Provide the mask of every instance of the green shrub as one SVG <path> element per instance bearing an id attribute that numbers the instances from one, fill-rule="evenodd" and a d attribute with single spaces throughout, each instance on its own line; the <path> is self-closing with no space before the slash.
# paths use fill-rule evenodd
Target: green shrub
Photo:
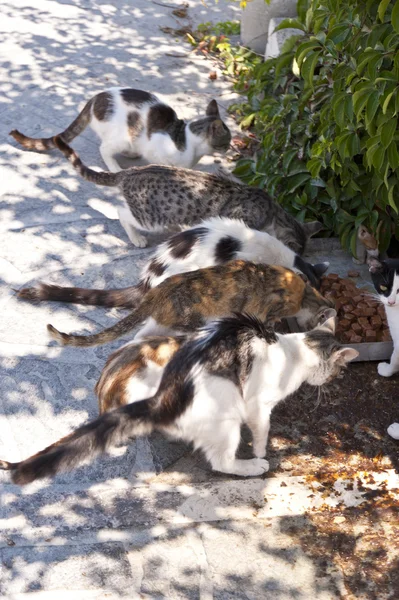
<path id="1" fill-rule="evenodd" d="M 282 55 L 259 64 L 236 84 L 248 96 L 248 103 L 235 106 L 244 126 L 252 126 L 261 146 L 253 158 L 238 161 L 235 173 L 247 182 L 265 188 L 287 209 L 303 221 L 317 218 L 323 221 L 328 234 L 339 234 L 342 245 L 355 253 L 356 231 L 360 224 L 366 225 L 378 238 L 381 252 L 387 248 L 393 234 L 399 239 L 398 197 L 399 137 L 398 125 L 399 105 L 399 1 L 381 0 L 298 0 L 298 20 L 287 19 L 277 28 L 294 27 L 302 30 L 305 35 L 291 38 L 286 44 Z"/>

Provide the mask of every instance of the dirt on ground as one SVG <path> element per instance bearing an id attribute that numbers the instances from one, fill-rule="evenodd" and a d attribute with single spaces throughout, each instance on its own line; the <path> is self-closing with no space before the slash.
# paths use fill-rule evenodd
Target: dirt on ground
<path id="1" fill-rule="evenodd" d="M 275 409 L 272 419 L 272 431 L 268 453 L 274 472 L 305 476 L 310 485 L 322 485 L 327 497 L 334 493 L 334 483 L 340 477 L 348 480 L 347 489 L 352 489 L 355 482 L 360 490 L 362 479 L 373 481 L 373 474 L 399 468 L 399 442 L 389 437 L 386 430 L 391 423 L 399 421 L 398 383 L 399 375 L 386 379 L 379 376 L 376 369 L 377 363 L 351 364 L 342 377 L 329 384 L 320 396 L 309 388 L 305 388 Z M 306 552 L 326 575 L 335 567 L 343 574 L 341 599 L 393 600 L 399 598 L 399 508 L 392 492 L 384 484 L 366 494 L 366 501 L 357 506 L 349 507 L 342 504 L 334 508 L 326 505 L 301 517 L 285 519 L 286 531 L 296 538 Z"/>

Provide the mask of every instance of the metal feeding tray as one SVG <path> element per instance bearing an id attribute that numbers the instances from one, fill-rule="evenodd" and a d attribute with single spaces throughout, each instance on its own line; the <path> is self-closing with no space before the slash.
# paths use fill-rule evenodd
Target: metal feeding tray
<path id="1" fill-rule="evenodd" d="M 359 353 L 358 357 L 351 362 L 363 362 L 374 361 L 389 360 L 393 351 L 393 342 L 365 342 L 363 343 L 352 344 L 348 343 L 342 344 L 342 346 L 349 347 L 357 350 Z M 302 331 L 298 324 L 297 320 L 293 317 L 291 317 L 286 319 L 287 324 L 290 332 L 295 333 Z"/>

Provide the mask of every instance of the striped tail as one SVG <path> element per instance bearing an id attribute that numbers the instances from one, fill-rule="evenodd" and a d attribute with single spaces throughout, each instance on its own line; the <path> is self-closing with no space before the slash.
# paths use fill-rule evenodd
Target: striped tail
<path id="1" fill-rule="evenodd" d="M 93 421 L 81 427 L 38 453 L 23 461 L 14 463 L 0 460 L 0 469 L 11 471 L 12 482 L 23 485 L 48 476 L 53 476 L 60 471 L 69 470 L 77 466 L 87 459 L 91 460 L 106 451 L 109 447 L 126 440 L 132 436 L 148 435 L 153 429 L 151 414 L 153 399 L 146 399 L 125 406 L 105 414 Z"/>
<path id="2" fill-rule="evenodd" d="M 83 131 L 87 127 L 91 120 L 91 109 L 93 100 L 90 100 L 85 106 L 81 112 L 74 121 L 70 124 L 66 130 L 58 135 L 67 143 L 69 143 Z M 55 148 L 54 137 L 44 138 L 34 138 L 26 136 L 14 128 L 9 134 L 20 144 L 26 149 L 38 151 L 47 151 Z"/>
<path id="3" fill-rule="evenodd" d="M 54 328 L 51 324 L 47 325 L 47 329 L 51 337 L 58 341 L 62 345 L 67 345 L 83 347 L 108 343 L 129 332 L 151 315 L 151 307 L 152 303 L 144 300 L 140 306 L 134 311 L 114 325 L 97 334 L 82 336 L 63 333 Z"/>
<path id="4" fill-rule="evenodd" d="M 95 184 L 113 187 L 118 185 L 119 173 L 113 173 L 106 171 L 97 172 L 84 165 L 76 152 L 63 140 L 61 136 L 55 136 L 53 139 L 55 145 L 72 164 L 77 172 L 85 179 Z"/>
<path id="5" fill-rule="evenodd" d="M 137 285 L 121 289 L 106 290 L 90 289 L 74 287 L 63 287 L 41 283 L 34 287 L 24 288 L 18 291 L 18 297 L 26 300 L 37 301 L 57 301 L 61 302 L 110 307 L 118 307 L 133 308 L 142 300 L 145 293 L 149 290 L 149 286 L 142 282 Z"/>

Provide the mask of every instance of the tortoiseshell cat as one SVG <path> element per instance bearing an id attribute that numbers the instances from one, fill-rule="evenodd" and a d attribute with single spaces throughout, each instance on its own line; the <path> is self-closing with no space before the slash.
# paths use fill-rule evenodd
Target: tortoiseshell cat
<path id="1" fill-rule="evenodd" d="M 119 153 L 134 158 L 142 157 L 151 163 L 192 168 L 205 154 L 211 154 L 215 151 L 224 152 L 230 147 L 231 132 L 221 119 L 216 101 L 212 100 L 207 107 L 205 116 L 186 122 L 178 118 L 174 110 L 152 94 L 145 91 L 127 88 L 113 88 L 98 94 L 89 100 L 79 115 L 65 131 L 59 134 L 65 142 L 69 143 L 82 132 L 89 124 L 101 140 L 100 152 L 107 167 L 111 172 L 120 171 L 120 167 L 114 156 Z M 54 148 L 53 138 L 30 138 L 16 130 L 9 132 L 24 148 L 41 151 Z"/>
<path id="2" fill-rule="evenodd" d="M 126 317 L 114 325 L 97 334 L 84 336 L 70 335 L 59 332 L 52 326 L 48 325 L 49 333 L 63 345 L 88 346 L 109 342 L 127 333 L 144 322 L 144 326 L 136 336 L 136 340 L 149 335 L 160 335 L 179 332 L 191 331 L 206 324 L 210 320 L 243 311 L 251 313 L 263 321 L 296 315 L 300 325 L 305 328 L 311 327 L 327 307 L 333 307 L 332 302 L 322 297 L 319 292 L 303 281 L 301 277 L 290 270 L 282 267 L 258 264 L 237 260 L 226 264 L 172 276 L 147 292 L 138 307 Z"/>
<path id="3" fill-rule="evenodd" d="M 257 263 L 279 265 L 299 271 L 306 275 L 311 284 L 318 289 L 321 275 L 328 269 L 329 263 L 322 263 L 313 265 L 305 261 L 276 238 L 266 233 L 251 229 L 241 221 L 224 218 L 213 218 L 201 223 L 197 226 L 172 236 L 158 247 L 142 271 L 141 278 L 137 285 L 122 289 L 102 290 L 58 286 L 41 283 L 34 287 L 20 289 L 18 297 L 30 300 L 43 301 L 58 301 L 72 303 L 133 308 L 146 292 L 172 275 L 208 267 L 238 259 L 247 260 Z"/>
<path id="4" fill-rule="evenodd" d="M 82 176 L 89 181 L 99 184 L 118 188 L 125 200 L 125 208 L 119 209 L 119 219 L 133 245 L 143 247 L 147 245 L 147 240 L 137 230 L 162 230 L 168 227 L 186 228 L 198 224 L 201 220 L 217 216 L 243 220 L 251 228 L 265 231 L 280 240 L 297 254 L 303 254 L 307 238 L 314 234 L 323 227 L 317 222 L 301 224 L 268 196 L 266 192 L 258 188 L 244 185 L 231 177 L 177 168 L 162 166 L 133 167 L 116 173 L 94 171 L 83 165 L 77 154 L 56 135 L 54 142 Z"/>
<path id="5" fill-rule="evenodd" d="M 22 485 L 76 466 L 103 453 L 111 446 L 131 438 L 159 431 L 175 438 L 192 443 L 195 449 L 202 449 L 213 470 L 245 477 L 258 476 L 268 471 L 269 463 L 265 459 L 272 409 L 306 382 L 314 386 L 320 386 L 335 378 L 346 365 L 359 354 L 355 349 L 341 347 L 334 338 L 335 317 L 325 320 L 310 332 L 283 335 L 277 334 L 254 317 L 246 315 L 236 315 L 210 324 L 198 332 L 178 349 L 164 369 L 159 387 L 151 397 L 143 398 L 104 414 L 94 421 L 85 425 L 28 459 L 15 463 L 0 460 L 0 468 L 10 470 L 13 482 Z M 240 428 L 245 422 L 252 431 L 254 459 L 238 460 L 236 454 L 240 440 Z M 128 385 L 128 395 L 134 386 Z"/>

